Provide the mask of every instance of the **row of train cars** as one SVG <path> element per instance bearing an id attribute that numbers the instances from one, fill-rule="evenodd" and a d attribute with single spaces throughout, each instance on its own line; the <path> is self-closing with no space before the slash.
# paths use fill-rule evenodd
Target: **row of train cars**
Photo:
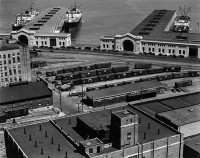
<path id="1" fill-rule="evenodd" d="M 200 72 L 198 71 L 182 71 L 181 73 L 181 66 L 167 66 L 156 68 L 152 68 L 152 64 L 139 63 L 135 64 L 134 68 L 130 70 L 129 66 L 117 66 L 111 67 L 111 62 L 106 62 L 104 63 L 100 63 L 75 67 L 67 68 L 55 71 L 47 71 L 46 73 L 46 77 L 55 76 L 55 80 L 60 80 L 62 85 L 63 84 L 69 84 L 73 86 L 84 84 L 94 83 L 96 82 L 109 81 L 116 79 L 129 78 L 129 77 L 142 76 L 150 74 L 154 74 L 163 73 L 165 74 L 156 75 L 152 77 L 141 78 L 141 79 L 134 81 L 135 82 L 140 82 L 152 80 L 156 80 L 160 81 L 173 79 L 180 78 L 191 77 L 195 77 L 200 76 Z"/>

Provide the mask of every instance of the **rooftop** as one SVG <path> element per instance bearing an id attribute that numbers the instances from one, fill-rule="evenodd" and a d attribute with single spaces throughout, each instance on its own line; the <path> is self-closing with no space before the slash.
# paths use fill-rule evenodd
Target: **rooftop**
<path id="1" fill-rule="evenodd" d="M 199 149 L 200 143 L 200 134 L 196 134 L 198 135 L 195 135 L 188 137 L 184 140 L 184 144 L 188 146 L 199 153 L 200 153 L 200 147 Z"/>
<path id="2" fill-rule="evenodd" d="M 24 127 L 17 128 L 12 129 L 8 130 L 17 143 L 27 156 L 29 158 L 46 158 L 50 155 L 50 158 L 64 158 L 67 151 L 68 157 L 84 158 L 82 157 L 85 157 L 78 153 L 71 143 L 67 141 L 67 140 L 50 122 L 46 122 L 44 123 L 31 125 Z M 60 144 L 60 151 L 58 151 L 58 144 Z M 41 148 L 43 148 L 43 154 L 41 154 Z M 37 143 L 37 147 L 35 147 L 35 140 Z M 26 134 L 24 134 L 24 128 L 25 128 L 26 132 Z M 31 136 L 31 140 L 29 140 L 30 138 L 30 134 Z M 46 130 L 47 132 L 47 138 L 46 135 Z M 52 137 L 53 139 L 53 145 L 52 142 Z M 41 126 L 41 131 L 40 128 L 40 124 Z"/>
<path id="3" fill-rule="evenodd" d="M 180 126 L 196 122 L 200 121 L 200 106 L 198 105 L 194 105 L 196 106 L 192 106 L 183 108 L 170 111 L 166 112 L 160 113 L 158 115 L 165 118 L 170 121 L 177 126 Z"/>
<path id="4" fill-rule="evenodd" d="M 35 31 L 37 33 L 51 33 L 51 29 L 62 20 L 63 16 L 65 16 L 66 12 L 67 9 L 63 7 L 59 7 L 59 9 L 49 8 L 48 8 L 41 13 L 34 19 L 27 24 L 27 25 L 22 28 L 26 30 Z"/>
<path id="5" fill-rule="evenodd" d="M 86 147 L 95 146 L 93 145 L 103 144 L 103 142 L 101 142 L 98 138 L 95 138 L 91 139 L 79 142 L 82 144 Z"/>
<path id="6" fill-rule="evenodd" d="M 23 101 L 30 99 L 35 99 L 39 97 L 47 97 L 51 95 L 51 93 L 50 91 L 43 81 L 40 81 L 36 82 L 30 82 L 26 84 L 27 83 L 22 82 L 22 84 L 13 84 L 13 86 L 1 87 L 0 88 L 0 105 L 1 105 L 12 102 Z"/>
<path id="7" fill-rule="evenodd" d="M 133 29 L 130 33 L 136 36 L 140 35 L 141 36 L 143 37 L 143 40 L 159 41 L 166 42 L 185 43 L 188 44 L 200 44 L 200 34 L 190 33 L 178 33 L 174 32 L 164 31 L 166 28 L 168 24 L 176 12 L 175 10 L 154 10 L 153 12 L 149 14 L 146 18 Z"/>
<path id="8" fill-rule="evenodd" d="M 48 155 L 51 157 L 63 158 L 66 151 L 67 151 L 69 157 L 74 157 L 79 158 L 83 157 L 65 137 L 49 122 L 44 122 L 46 123 L 34 124 L 23 127 L 11 129 L 8 129 L 9 132 L 26 155 L 31 158 L 34 157 L 47 157 Z M 132 113 L 136 114 L 141 120 L 138 126 L 139 134 L 139 143 L 142 144 L 164 138 L 179 134 L 175 131 L 153 118 L 138 110 L 130 105 L 125 107 L 127 109 Z M 84 141 L 84 138 L 81 137 L 76 129 L 77 119 L 76 115 L 71 117 L 62 118 L 58 119 L 52 121 L 56 123 L 57 127 L 58 126 L 67 134 L 74 140 L 78 143 Z M 121 107 L 116 108 L 107 110 L 77 115 L 82 118 L 86 121 L 92 124 L 101 124 L 111 124 L 111 112 L 116 112 L 124 109 Z M 108 152 L 118 150 L 111 147 L 106 149 L 100 154 Z M 99 141 L 94 139 L 91 143 L 97 143 Z M 40 153 L 43 147 L 44 153 L 42 156 Z M 58 151 L 58 144 L 60 144 L 61 151 Z M 37 141 L 37 147 L 34 147 L 34 142 Z M 53 136 L 54 144 L 51 144 L 52 138 Z M 24 127 L 26 130 L 26 134 L 24 134 Z M 146 132 L 146 136 L 144 139 L 144 132 Z M 47 130 L 47 137 L 45 137 L 46 133 Z M 157 132 L 159 128 L 159 135 Z M 39 129 L 41 124 L 41 130 Z M 30 139 L 31 134 L 31 141 Z"/>
<path id="9" fill-rule="evenodd" d="M 177 109 L 187 107 L 192 105 L 182 100 L 177 98 L 172 98 L 174 99 L 167 99 L 159 102 L 173 109 Z"/>
<path id="10" fill-rule="evenodd" d="M 151 88 L 160 87 L 164 85 L 160 82 L 156 81 L 146 81 L 144 82 L 143 82 L 131 84 L 119 86 L 103 89 L 93 91 L 85 92 L 86 96 L 90 97 L 88 98 L 97 99 L 107 97 L 123 94 L 130 93 L 136 91 L 141 90 L 142 87 L 143 90 Z"/>
<path id="11" fill-rule="evenodd" d="M 126 109 L 125 109 L 118 111 L 114 112 L 114 114 L 121 118 L 127 117 L 135 115 L 135 114 L 130 111 Z"/>

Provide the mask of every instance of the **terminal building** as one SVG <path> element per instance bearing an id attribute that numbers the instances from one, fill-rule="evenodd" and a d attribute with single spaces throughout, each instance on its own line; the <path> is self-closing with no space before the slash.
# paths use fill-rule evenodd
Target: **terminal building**
<path id="1" fill-rule="evenodd" d="M 31 46 L 39 46 L 37 47 L 43 46 L 50 47 L 54 47 L 58 48 L 62 46 L 66 47 L 70 45 L 71 45 L 71 34 L 67 33 L 60 33 L 62 30 L 63 23 L 67 9 L 62 7 L 56 7 L 54 8 L 48 8 L 41 13 L 34 19 L 31 21 L 21 29 L 17 31 L 12 31 L 11 34 L 12 37 L 22 43 Z"/>
<path id="2" fill-rule="evenodd" d="M 100 50 L 110 50 L 127 51 L 132 52 L 137 54 L 140 53 L 153 54 L 157 55 L 174 56 L 191 57 L 200 58 L 200 34 L 196 33 L 183 32 L 172 32 L 171 29 L 177 17 L 177 12 L 174 10 L 155 10 L 149 15 L 139 24 L 130 32 L 123 35 L 117 35 L 113 37 L 111 36 L 104 36 L 100 37 Z"/>
<path id="3" fill-rule="evenodd" d="M 147 157 L 156 158 L 160 157 L 165 158 L 183 158 L 183 135 L 166 125 L 136 108 L 130 105 L 128 106 L 95 112 L 58 119 L 48 121 L 50 122 L 39 123 L 17 128 L 5 129 L 5 140 L 7 156 L 8 158 L 12 158 L 16 157 L 21 158 L 30 158 L 41 157 L 56 158 L 65 158 L 69 157 L 78 158 L 134 158 Z"/>
<path id="4" fill-rule="evenodd" d="M 0 48 L 0 87 L 9 85 L 11 83 L 23 81 L 30 81 L 31 79 L 30 59 L 29 48 L 20 46 L 17 44 L 3 44 Z"/>

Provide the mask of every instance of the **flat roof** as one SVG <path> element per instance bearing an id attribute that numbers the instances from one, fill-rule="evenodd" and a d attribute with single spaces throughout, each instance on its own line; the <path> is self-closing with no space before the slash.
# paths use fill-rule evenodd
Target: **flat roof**
<path id="1" fill-rule="evenodd" d="M 41 97 L 46 97 L 51 95 L 51 93 L 50 91 L 43 81 L 40 81 L 36 82 L 30 82 L 26 84 L 19 84 L 14 86 L 0 87 L 0 105 L 5 104 L 11 102 L 19 101 L 24 100 L 33 99 Z"/>
<path id="2" fill-rule="evenodd" d="M 180 95 L 179 99 L 185 102 L 190 104 L 191 105 L 195 105 L 200 104 L 200 93 L 196 93 L 196 94 L 181 96 Z"/>
<path id="3" fill-rule="evenodd" d="M 152 102 L 148 103 L 145 103 L 137 106 L 138 108 L 144 111 L 153 116 L 155 116 L 156 113 L 159 113 L 169 111 L 173 109 L 171 108 L 166 106 L 158 102 Z"/>
<path id="4" fill-rule="evenodd" d="M 148 81 L 136 83 L 132 84 L 124 85 L 113 87 L 108 88 L 104 89 L 97 90 L 93 91 L 85 92 L 86 96 L 87 96 L 92 99 L 96 99 L 108 97 L 113 96 L 129 93 L 136 91 L 142 90 L 140 89 L 142 88 L 143 90 L 146 89 L 158 87 L 164 86 L 164 84 L 162 84 L 162 83 L 158 81 L 155 81 L 151 80 L 153 81 Z"/>
<path id="5" fill-rule="evenodd" d="M 180 99 L 176 98 L 171 98 L 173 99 L 167 99 L 159 102 L 173 109 L 177 109 L 187 107 L 192 105 Z"/>
<path id="6" fill-rule="evenodd" d="M 135 113 L 133 113 L 127 109 L 122 109 L 124 110 L 117 111 L 112 114 L 114 114 L 121 118 L 127 117 L 135 115 Z"/>
<path id="7" fill-rule="evenodd" d="M 103 142 L 101 142 L 98 138 L 95 138 L 91 139 L 79 142 L 82 144 L 86 147 L 95 146 L 93 145 L 103 144 Z"/>
<path id="8" fill-rule="evenodd" d="M 179 109 L 174 110 L 161 113 L 158 114 L 158 115 L 167 119 L 168 120 L 169 120 L 174 124 L 178 126 L 180 126 L 196 122 L 200 121 L 200 106 L 198 105 L 194 105 L 196 106 L 192 106 Z"/>
<path id="9" fill-rule="evenodd" d="M 200 134 L 195 135 L 191 136 L 190 136 L 185 139 L 184 141 L 184 145 L 186 145 L 199 153 L 200 153 L 200 147 L 199 149 L 200 143 Z"/>
<path id="10" fill-rule="evenodd" d="M 66 151 L 69 157 L 83 158 L 86 157 L 80 154 L 81 153 L 76 152 L 76 148 L 55 128 L 50 122 L 44 122 L 46 123 L 35 124 L 23 127 L 16 128 L 12 129 L 8 129 L 9 132 L 12 136 L 19 146 L 27 156 L 29 158 L 46 158 L 49 156 L 52 158 L 64 158 L 66 155 Z M 58 151 L 58 144 L 60 144 L 60 147 L 61 151 Z M 41 148 L 43 148 L 43 150 L 44 154 L 40 154 L 41 152 Z M 45 131 L 47 131 L 47 137 L 45 137 Z M 37 147 L 33 146 L 35 145 L 35 140 L 37 143 Z M 24 127 L 26 130 L 26 134 L 24 134 Z M 50 143 L 52 142 L 52 136 L 53 138 L 54 144 Z M 31 140 L 30 142 L 29 138 L 31 134 Z M 39 129 L 41 124 L 41 132 Z"/>
<path id="11" fill-rule="evenodd" d="M 54 10 L 56 9 L 52 8 L 48 8 L 46 9 L 42 12 L 34 19 L 31 21 L 25 26 L 22 28 L 30 31 L 35 31 L 37 33 L 48 33 L 52 32 L 50 31 L 54 26 L 55 24 L 60 23 L 60 22 L 62 19 L 64 15 L 65 17 L 67 9 L 63 7 L 59 7 L 60 9 L 58 10 L 57 8 L 57 12 L 54 13 L 56 14 L 51 14 L 53 9 Z M 35 28 L 34 24 L 38 24 L 39 23 L 43 23 L 43 25 L 41 26 L 37 26 L 39 29 L 36 28 L 36 30 L 32 30 L 29 28 Z M 49 16 L 50 15 L 52 16 Z"/>
<path id="12" fill-rule="evenodd" d="M 34 124 L 23 127 L 8 129 L 9 132 L 19 146 L 29 158 L 41 157 L 41 158 L 49 156 L 52 157 L 65 157 L 65 152 L 67 151 L 69 157 L 73 157 L 80 158 L 85 157 L 80 154 L 68 140 L 49 122 Z M 172 136 L 179 133 L 173 130 L 152 117 L 129 105 L 128 106 L 115 108 L 107 110 L 105 110 L 84 114 L 77 115 L 82 118 L 83 118 L 92 123 L 90 124 L 102 124 L 105 122 L 110 125 L 111 123 L 111 112 L 116 112 L 124 109 L 127 109 L 138 116 L 141 120 L 138 126 L 138 142 L 141 144 Z M 83 141 L 87 138 L 82 138 L 78 132 L 82 132 L 76 129 L 77 119 L 76 115 L 71 117 L 62 118 L 53 120 L 56 124 L 59 127 L 74 140 L 78 143 Z M 106 149 L 102 152 L 98 154 L 119 150 L 112 147 Z M 58 151 L 58 145 L 59 143 L 62 151 Z M 40 153 L 43 147 L 44 153 L 42 156 Z M 33 147 L 36 140 L 38 147 Z M 54 140 L 54 144 L 51 144 L 52 136 Z M 47 131 L 48 137 L 45 137 L 45 131 Z M 150 127 L 147 133 L 147 128 L 150 123 Z M 24 134 L 24 128 L 26 128 L 26 134 Z M 160 130 L 160 134 L 157 134 L 158 129 Z M 144 138 L 144 131 L 146 134 L 146 138 Z M 31 142 L 29 139 L 31 133 Z M 42 129 L 40 132 L 40 124 Z M 103 119 L 100 117 L 106 117 Z M 98 118 L 98 120 L 95 119 Z"/>
<path id="13" fill-rule="evenodd" d="M 146 40 L 158 42 L 158 41 L 165 42 L 171 42 L 189 44 L 200 44 L 200 34 L 194 33 L 181 33 L 166 31 L 164 31 L 170 21 L 176 12 L 175 10 L 154 10 L 153 12 L 149 14 L 146 18 L 133 29 L 130 33 L 136 36 L 141 36 L 144 38 L 141 40 Z M 164 16 L 159 17 L 160 12 Z"/>

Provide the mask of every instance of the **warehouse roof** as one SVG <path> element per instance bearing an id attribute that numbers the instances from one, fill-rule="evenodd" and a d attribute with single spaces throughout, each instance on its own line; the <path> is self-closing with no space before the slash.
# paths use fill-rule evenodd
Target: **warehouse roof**
<path id="1" fill-rule="evenodd" d="M 35 31 L 37 33 L 48 33 L 52 32 L 50 31 L 56 24 L 60 23 L 63 18 L 66 14 L 66 11 L 67 9 L 63 7 L 60 7 L 56 9 L 52 8 L 48 8 L 41 13 L 34 19 L 27 24 L 27 25 L 23 27 L 23 29 L 28 30 Z"/>
<path id="2" fill-rule="evenodd" d="M 174 124 L 178 126 L 180 126 L 196 122 L 200 121 L 200 106 L 198 105 L 194 105 L 196 106 L 192 106 L 184 108 L 174 110 L 166 112 L 161 113 L 157 114 L 161 117 L 163 117 L 168 120 L 169 120 Z"/>
<path id="3" fill-rule="evenodd" d="M 164 85 L 160 82 L 156 81 L 146 81 L 144 82 L 137 83 L 125 85 L 113 87 L 108 88 L 104 89 L 97 90 L 93 91 L 85 92 L 86 96 L 87 96 L 92 99 L 98 99 L 108 97 L 119 95 L 120 95 L 133 92 L 138 91 L 140 91 L 142 87 L 143 90 L 153 88 L 160 87 Z"/>
<path id="4" fill-rule="evenodd" d="M 142 110 L 153 116 L 155 116 L 156 113 L 159 113 L 169 111 L 173 109 L 171 108 L 166 106 L 158 102 L 150 102 L 152 103 L 147 103 L 139 105 L 137 107 Z"/>
<path id="5" fill-rule="evenodd" d="M 177 109 L 187 107 L 192 105 L 188 103 L 183 101 L 184 100 L 181 100 L 177 98 L 176 99 L 174 98 L 170 99 L 167 99 L 159 102 L 173 109 Z"/>
<path id="6" fill-rule="evenodd" d="M 200 93 L 196 93 L 196 94 L 181 96 L 180 95 L 179 99 L 185 102 L 190 104 L 191 105 L 195 105 L 200 104 L 200 98 L 199 100 L 200 96 Z"/>
<path id="7" fill-rule="evenodd" d="M 200 147 L 199 149 L 200 143 L 200 134 L 196 134 L 198 135 L 195 135 L 188 137 L 184 140 L 184 145 L 186 145 L 199 153 L 200 153 Z"/>
<path id="8" fill-rule="evenodd" d="M 136 36 L 140 35 L 141 36 L 143 37 L 143 40 L 157 41 L 168 42 L 182 43 L 189 44 L 200 44 L 200 34 L 190 33 L 180 33 L 174 32 L 164 31 L 172 18 L 175 15 L 176 11 L 174 10 L 155 10 L 150 14 L 139 24 L 133 29 L 130 33 Z"/>
<path id="9" fill-rule="evenodd" d="M 24 101 L 30 99 L 34 99 L 36 98 L 50 96 L 51 94 L 50 90 L 48 88 L 43 81 L 38 81 L 40 82 L 26 82 L 28 83 L 23 82 L 18 84 L 13 84 L 10 86 L 4 87 L 0 87 L 0 105 L 5 104 L 12 102 Z"/>
<path id="10" fill-rule="evenodd" d="M 28 158 L 46 158 L 50 155 L 50 158 L 62 158 L 66 157 L 66 151 L 68 155 L 68 157 L 85 158 L 80 153 L 76 152 L 76 148 L 55 128 L 50 122 L 46 122 L 44 123 L 31 125 L 23 127 L 16 128 L 8 130 L 9 132 L 12 136 L 19 146 L 21 148 Z M 58 151 L 58 144 L 60 144 L 60 151 Z M 43 148 L 43 150 L 44 154 L 41 154 L 41 148 Z M 35 140 L 37 144 L 37 147 L 35 147 Z M 26 130 L 26 134 L 24 134 L 24 129 Z M 51 142 L 53 137 L 53 145 Z M 31 136 L 31 140 L 29 140 L 30 138 L 30 134 Z M 40 124 L 41 126 L 41 132 L 40 129 Z M 47 138 L 46 135 L 46 130 L 47 132 Z"/>

